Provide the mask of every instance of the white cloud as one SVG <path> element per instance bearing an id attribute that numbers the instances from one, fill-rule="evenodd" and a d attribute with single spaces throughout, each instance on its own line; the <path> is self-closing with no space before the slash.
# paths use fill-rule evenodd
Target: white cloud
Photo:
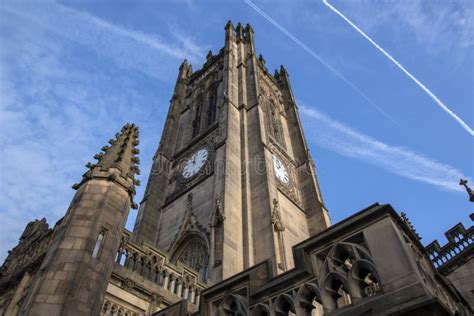
<path id="1" fill-rule="evenodd" d="M 396 121 L 376 104 L 362 91 L 352 81 L 348 79 L 318 54 L 295 36 L 284 27 L 267 14 L 266 12 L 249 0 L 244 0 L 247 5 L 248 5 L 266 20 L 281 32 L 289 38 L 296 44 L 325 67 L 333 74 L 348 85 L 352 89 L 357 93 L 369 104 L 382 115 L 394 123 L 398 125 Z"/>
<path id="2" fill-rule="evenodd" d="M 418 42 L 427 48 L 427 52 L 436 54 L 441 51 L 450 51 L 456 48 L 466 48 L 474 46 L 474 7 L 471 0 L 445 1 L 425 1 L 421 0 L 401 1 L 381 1 L 371 0 L 349 1 L 337 1 L 330 1 L 336 6 L 341 8 L 365 30 L 369 32 L 374 32 L 388 24 L 396 26 L 389 29 L 398 34 L 413 35 Z"/>
<path id="3" fill-rule="evenodd" d="M 168 104 L 169 92 L 163 93 L 158 89 L 175 81 L 177 67 L 184 58 L 196 63 L 203 59 L 207 47 L 196 44 L 196 40 L 176 27 L 158 36 L 126 28 L 84 12 L 43 0 L 40 6 L 35 3 L 1 3 L 0 10 L 1 47 L 0 54 L 0 185 L 0 222 L 5 223 L 0 238 L 0 261 L 17 242 L 22 230 L 30 220 L 46 217 L 51 225 L 64 214 L 74 193 L 70 186 L 79 180 L 85 169 L 84 165 L 120 128 L 127 121 L 137 123 L 141 130 L 142 183 L 150 167 L 146 164 L 157 144 L 157 140 Z M 139 195 L 144 188 L 139 187 Z"/>
<path id="4" fill-rule="evenodd" d="M 458 184 L 459 178 L 467 178 L 462 172 L 449 165 L 438 162 L 406 148 L 389 145 L 362 133 L 342 123 L 335 120 L 311 107 L 305 106 L 301 106 L 300 111 L 308 120 L 317 121 L 317 123 L 311 125 L 315 128 L 309 130 L 315 135 L 307 135 L 310 141 L 317 135 L 317 140 L 314 141 L 315 145 L 323 147 L 342 155 L 358 159 L 380 167 L 390 172 L 406 178 L 430 184 L 445 190 L 456 191 L 462 191 L 462 189 Z"/>
<path id="5" fill-rule="evenodd" d="M 152 78 L 135 75 L 131 77 L 128 69 L 122 72 L 112 63 L 102 63 L 105 52 L 100 56 L 91 53 L 90 47 L 76 42 L 71 43 L 62 36 L 52 36 L 49 28 L 39 27 L 33 22 L 24 19 L 19 23 L 10 15 L 0 11 L 1 46 L 8 48 L 0 50 L 0 189 L 0 221 L 3 225 L 0 237 L 0 262 L 17 241 L 26 224 L 33 219 L 46 217 L 51 225 L 64 214 L 73 195 L 72 184 L 79 181 L 85 169 L 84 165 L 115 134 L 126 121 L 136 122 L 140 126 L 142 157 L 150 158 L 156 145 L 163 118 L 161 113 L 166 113 L 169 96 L 157 91 L 157 81 Z M 143 178 L 150 167 L 142 163 Z M 153 115 L 158 108 L 160 115 Z M 114 51 L 114 45 L 106 48 Z"/>
<path id="6" fill-rule="evenodd" d="M 419 86 L 436 104 L 438 106 L 450 116 L 463 128 L 472 136 L 474 136 L 474 130 L 469 126 L 442 101 L 429 89 L 421 82 L 410 72 L 397 60 L 370 37 L 342 13 L 328 2 L 328 0 L 322 0 L 323 3 L 331 10 L 338 15 L 362 36 L 379 51 L 392 62 L 407 76 Z"/>
<path id="7" fill-rule="evenodd" d="M 173 82 L 176 74 L 176 65 L 186 58 L 193 63 L 203 61 L 207 46 L 198 45 L 192 38 L 182 33 L 174 34 L 172 29 L 170 34 L 163 34 L 170 37 L 169 41 L 161 36 L 148 34 L 137 30 L 129 29 L 105 20 L 91 14 L 58 4 L 44 1 L 41 5 L 17 6 L 12 4 L 0 6 L 0 12 L 3 11 L 2 15 L 8 14 L 21 21 L 26 21 L 64 38 L 66 40 L 81 44 L 86 46 L 97 54 L 110 58 L 121 67 L 133 69 L 168 82 Z"/>

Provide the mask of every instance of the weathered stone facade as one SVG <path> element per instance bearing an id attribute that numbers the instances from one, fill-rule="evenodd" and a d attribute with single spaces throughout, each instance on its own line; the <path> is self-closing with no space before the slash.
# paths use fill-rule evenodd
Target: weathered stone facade
<path id="1" fill-rule="evenodd" d="M 269 74 L 262 56 L 256 57 L 252 27 L 228 23 L 225 28 L 225 45 L 216 56 L 210 52 L 202 69 L 194 72 L 186 61 L 181 65 L 167 120 L 135 226 L 134 237 L 136 241 L 145 241 L 170 253 L 172 262 L 191 261 L 182 254 L 201 258 L 193 265 L 204 277 L 217 282 L 268 258 L 275 258 L 275 268 L 282 273 L 293 266 L 291 246 L 326 228 L 329 223 L 317 182 L 313 164 L 306 145 L 286 70 L 282 67 L 275 75 Z M 207 159 L 198 173 L 189 178 L 183 173 L 187 160 L 202 149 L 206 151 Z M 283 229 L 276 229 L 271 220 L 277 202 Z M 194 243 L 193 249 L 200 246 L 201 252 L 188 253 L 189 243 Z M 192 217 L 196 224 L 191 230 L 185 224 Z M 277 171 L 284 174 L 285 179 L 278 179 Z M 281 170 L 275 168 L 275 163 L 282 164 Z"/>
<path id="2" fill-rule="evenodd" d="M 284 274 L 278 275 L 269 261 L 263 262 L 237 275 L 206 289 L 202 294 L 200 311 L 193 315 L 457 315 L 470 315 L 472 312 L 452 284 L 440 275 L 432 264 L 417 236 L 389 205 L 375 204 L 293 247 L 295 267 Z M 172 310 L 166 309 L 154 314 L 158 316 L 171 315 L 182 316 L 187 315 L 175 305 Z"/>
<path id="3" fill-rule="evenodd" d="M 375 204 L 331 227 L 299 119 L 287 72 L 283 66 L 273 76 L 267 70 L 264 58 L 256 55 L 252 27 L 225 25 L 225 46 L 215 55 L 209 53 L 202 69 L 194 72 L 186 61 L 181 65 L 166 121 L 133 232 L 123 229 L 130 207 L 135 207 L 133 200 L 138 170 L 138 128 L 129 123 L 95 157 L 98 163 L 90 164 L 80 183 L 73 186 L 77 191 L 65 216 L 51 230 L 44 219 L 29 223 L 15 248 L 10 252 L 1 269 L 0 282 L 0 312 L 5 315 L 321 315 L 467 315 L 473 312 L 466 301 L 472 302 L 472 227 L 467 230 L 457 224 L 450 234 L 452 243 L 441 248 L 436 243 L 429 257 L 407 219 L 399 216 L 390 206 Z M 436 262 L 464 244 L 459 260 L 451 258 L 442 264 Z"/>

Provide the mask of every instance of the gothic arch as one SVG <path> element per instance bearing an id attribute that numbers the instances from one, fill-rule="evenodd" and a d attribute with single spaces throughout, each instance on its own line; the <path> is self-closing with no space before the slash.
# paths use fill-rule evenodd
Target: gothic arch
<path id="1" fill-rule="evenodd" d="M 344 274 L 334 271 L 328 274 L 322 281 L 323 286 L 322 301 L 325 308 L 330 311 L 338 308 L 343 306 L 341 304 L 350 305 L 352 296 L 349 290 L 348 282 Z"/>
<path id="2" fill-rule="evenodd" d="M 304 315 L 311 315 L 312 310 L 315 308 L 314 303 L 315 301 L 322 305 L 321 295 L 319 289 L 315 284 L 311 283 L 307 283 L 302 286 L 299 289 L 296 296 L 296 308 L 300 308 L 304 311 Z"/>
<path id="3" fill-rule="evenodd" d="M 268 307 L 266 305 L 262 304 L 258 304 L 252 309 L 251 316 L 268 316 L 270 315 L 270 311 Z"/>
<path id="4" fill-rule="evenodd" d="M 296 311 L 292 296 L 288 294 L 284 293 L 284 294 L 279 295 L 272 305 L 272 315 L 279 316 L 296 315 Z"/>
<path id="5" fill-rule="evenodd" d="M 380 283 L 380 279 L 377 271 L 373 263 L 368 260 L 360 259 L 356 261 L 351 270 L 351 277 L 349 280 L 351 288 L 356 291 L 358 296 L 365 297 L 373 295 L 378 289 Z M 374 284 L 377 284 L 376 288 L 372 288 Z"/>
<path id="6" fill-rule="evenodd" d="M 247 301 L 243 296 L 236 294 L 228 294 L 221 303 L 219 307 L 219 311 L 224 313 L 221 315 L 244 316 L 248 316 L 249 312 L 248 311 L 248 305 Z"/>
<path id="7" fill-rule="evenodd" d="M 361 244 L 349 242 L 340 242 L 331 248 L 327 253 L 319 272 L 319 285 L 321 292 L 321 296 L 325 309 L 329 311 L 358 301 L 363 297 L 372 296 L 380 291 L 380 279 L 373 260 L 368 250 Z"/>
<path id="8" fill-rule="evenodd" d="M 204 102 L 202 94 L 198 94 L 195 99 L 194 104 L 192 107 L 194 115 L 192 125 L 192 136 L 193 138 L 199 134 L 201 126 L 203 107 L 203 102 Z"/>
<path id="9" fill-rule="evenodd" d="M 266 125 L 266 128 L 269 134 L 281 147 L 286 148 L 286 146 L 281 117 L 281 112 L 280 108 L 277 103 L 272 99 L 274 98 L 270 98 L 266 100 L 264 109 Z"/>
<path id="10" fill-rule="evenodd" d="M 215 121 L 217 116 L 217 101 L 218 87 L 218 83 L 211 83 L 210 88 L 209 86 L 207 94 L 206 115 L 205 122 L 207 127 L 211 126 Z"/>
<path id="11" fill-rule="evenodd" d="M 172 251 L 171 262 L 175 263 L 181 262 L 198 272 L 201 280 L 207 280 L 209 264 L 209 244 L 206 238 L 200 232 L 194 231 L 190 231 L 178 239 L 177 243 Z"/>

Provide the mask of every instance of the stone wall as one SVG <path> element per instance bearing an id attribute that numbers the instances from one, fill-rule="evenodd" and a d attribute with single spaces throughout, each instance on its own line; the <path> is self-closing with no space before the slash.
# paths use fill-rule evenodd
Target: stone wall
<path id="1" fill-rule="evenodd" d="M 294 268 L 277 276 L 274 266 L 270 261 L 263 262 L 203 291 L 199 312 L 193 315 L 211 316 L 216 315 L 320 315 L 324 314 L 353 316 L 354 315 L 471 315 L 472 311 L 455 289 L 434 267 L 415 233 L 393 209 L 390 205 L 375 204 L 293 247 Z M 174 309 L 174 315 L 186 316 Z M 159 315 L 168 315 L 164 309 Z"/>

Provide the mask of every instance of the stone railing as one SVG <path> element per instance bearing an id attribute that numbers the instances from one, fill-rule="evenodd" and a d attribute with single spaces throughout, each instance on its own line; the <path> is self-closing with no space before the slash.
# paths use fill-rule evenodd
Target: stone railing
<path id="1" fill-rule="evenodd" d="M 105 298 L 101 313 L 100 315 L 105 316 L 116 316 L 114 315 L 121 316 L 139 316 L 139 313 L 132 311 L 125 307 L 115 303 Z"/>
<path id="2" fill-rule="evenodd" d="M 440 246 L 439 242 L 436 240 L 431 243 L 427 246 L 425 248 L 434 265 L 438 270 L 455 261 L 462 256 L 470 251 L 474 248 L 474 227 L 472 226 L 466 229 L 461 222 L 457 224 L 445 233 L 448 241 L 444 246 Z"/>
<path id="3" fill-rule="evenodd" d="M 167 257 L 159 250 L 150 246 L 140 246 L 130 241 L 132 233 L 126 230 L 123 235 L 122 242 L 117 254 L 116 263 L 126 269 L 136 273 L 167 291 L 176 295 L 180 298 L 185 299 L 191 304 L 199 306 L 200 294 L 207 286 L 207 284 L 199 282 L 199 276 L 197 272 L 183 265 L 177 266 L 169 262 Z"/>

